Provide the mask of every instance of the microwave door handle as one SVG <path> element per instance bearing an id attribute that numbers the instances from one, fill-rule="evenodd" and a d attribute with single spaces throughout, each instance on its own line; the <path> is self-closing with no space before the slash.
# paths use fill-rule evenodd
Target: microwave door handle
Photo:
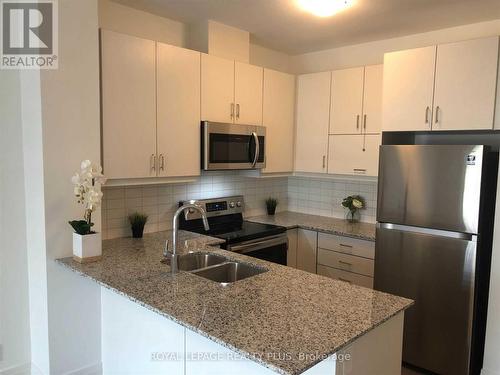
<path id="1" fill-rule="evenodd" d="M 254 168 L 258 160 L 260 152 L 260 146 L 258 137 L 256 133 L 257 132 L 252 132 L 252 135 L 255 141 L 255 144 L 256 146 L 254 159 L 252 164 L 252 168 Z"/>

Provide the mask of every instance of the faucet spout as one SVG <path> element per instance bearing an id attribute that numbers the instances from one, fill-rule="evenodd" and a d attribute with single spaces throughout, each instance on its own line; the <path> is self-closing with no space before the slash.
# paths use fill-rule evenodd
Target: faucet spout
<path id="1" fill-rule="evenodd" d="M 179 217 L 186 209 L 190 209 L 196 210 L 200 212 L 205 230 L 207 231 L 210 229 L 206 212 L 201 206 L 192 203 L 188 203 L 178 208 L 173 217 L 173 223 L 172 246 L 172 251 L 166 251 L 168 257 L 171 258 L 171 270 L 172 274 L 178 273 L 178 256 L 177 251 L 178 231 Z"/>

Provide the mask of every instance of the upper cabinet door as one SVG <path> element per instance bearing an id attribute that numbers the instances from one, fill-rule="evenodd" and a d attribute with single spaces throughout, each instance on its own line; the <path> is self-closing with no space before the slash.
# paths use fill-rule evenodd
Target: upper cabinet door
<path id="1" fill-rule="evenodd" d="M 234 122 L 235 107 L 234 100 L 234 61 L 225 59 L 211 55 L 201 54 L 201 121 L 227 122 Z"/>
<path id="2" fill-rule="evenodd" d="M 382 118 L 383 74 L 383 64 L 379 65 L 365 66 L 364 77 L 363 110 L 362 124 L 363 132 L 366 133 L 380 133 L 382 125 Z"/>
<path id="3" fill-rule="evenodd" d="M 103 162 L 104 172 L 109 179 L 124 178 L 135 178 L 156 176 L 156 112 L 155 89 L 156 84 L 155 73 L 155 42 L 109 31 L 101 30 L 101 37 L 102 127 L 103 137 Z"/>
<path id="4" fill-rule="evenodd" d="M 497 77 L 498 55 L 498 48 L 499 40 L 497 36 L 489 38 L 480 39 L 448 44 L 438 45 L 437 50 L 436 77 L 435 84 L 433 130 L 468 130 L 493 129 Z"/>
<path id="5" fill-rule="evenodd" d="M 200 174 L 200 53 L 190 50 L 164 44 L 158 42 L 157 47 L 157 128 L 158 162 L 158 175 L 167 177 L 180 176 L 192 176 Z"/>
<path id="6" fill-rule="evenodd" d="M 268 69 L 264 69 L 263 120 L 263 124 L 266 128 L 266 167 L 263 172 L 267 173 L 292 172 L 293 168 L 294 121 L 295 85 L 295 76 L 288 74 Z"/>
<path id="7" fill-rule="evenodd" d="M 382 130 L 387 131 L 427 131 L 431 130 L 432 107 L 436 46 L 394 52 L 385 54 L 384 59 L 383 84 L 383 123 Z"/>
<path id="8" fill-rule="evenodd" d="M 363 102 L 363 93 L 364 67 L 347 69 L 332 71 L 331 99 L 330 126 L 330 134 L 359 134 L 362 130 L 361 122 Z"/>
<path id="9" fill-rule="evenodd" d="M 234 91 L 235 115 L 235 123 L 255 125 L 262 125 L 263 73 L 263 69 L 264 68 L 239 62 L 235 62 L 235 87 Z"/>
<path id="10" fill-rule="evenodd" d="M 381 143 L 381 135 L 377 134 L 372 135 L 368 134 L 364 135 L 331 135 L 329 138 L 329 153 L 328 174 L 335 174 L 371 176 L 378 176 L 379 147 Z"/>
<path id="11" fill-rule="evenodd" d="M 301 172 L 326 173 L 327 169 L 328 136 L 329 120 L 330 96 L 331 72 L 323 72 L 319 73 L 298 75 L 297 82 L 296 135 L 295 170 Z"/>

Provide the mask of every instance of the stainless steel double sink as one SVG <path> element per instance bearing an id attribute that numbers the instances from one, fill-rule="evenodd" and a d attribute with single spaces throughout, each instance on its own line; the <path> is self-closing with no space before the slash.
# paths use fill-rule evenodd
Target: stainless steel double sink
<path id="1" fill-rule="evenodd" d="M 182 254 L 178 258 L 178 269 L 181 271 L 186 271 L 198 276 L 226 285 L 250 277 L 269 271 L 265 268 L 241 262 L 234 261 L 221 255 L 217 254 L 202 252 Z"/>

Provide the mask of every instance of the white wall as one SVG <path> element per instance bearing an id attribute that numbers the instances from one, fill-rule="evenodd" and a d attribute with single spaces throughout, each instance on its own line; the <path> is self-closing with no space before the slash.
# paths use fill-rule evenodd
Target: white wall
<path id="1" fill-rule="evenodd" d="M 500 19 L 497 20 L 449 28 L 418 34 L 349 46 L 292 56 L 291 61 L 291 70 L 297 74 L 304 73 L 324 71 L 364 65 L 381 64 L 383 61 L 383 54 L 387 52 L 420 47 L 442 43 L 452 42 L 488 36 L 500 35 Z"/>
<path id="2" fill-rule="evenodd" d="M 21 75 L 22 115 L 23 139 L 24 173 L 25 212 L 26 222 L 26 238 L 28 259 L 30 319 L 31 357 L 32 366 L 36 369 L 38 373 L 46 374 L 50 373 L 48 326 L 47 275 L 45 233 L 45 220 L 43 164 L 42 125 L 40 81 L 40 75 L 38 71 L 25 71 Z"/>
<path id="3" fill-rule="evenodd" d="M 175 21 L 149 13 L 118 4 L 109 0 L 99 0 L 99 27 L 114 31 L 136 36 L 182 47 L 186 47 L 187 41 L 187 26 L 180 22 Z"/>
<path id="4" fill-rule="evenodd" d="M 82 206 L 76 203 L 70 178 L 80 167 L 81 161 L 85 159 L 100 162 L 99 68 L 98 27 L 98 0 L 66 0 L 59 2 L 59 69 L 41 71 L 41 93 L 43 152 L 43 177 L 45 220 L 45 242 L 46 246 L 50 367 L 50 374 L 61 374 L 83 368 L 92 368 L 100 365 L 100 290 L 98 286 L 56 265 L 52 259 L 72 255 L 72 231 L 68 224 L 68 220 L 83 218 Z M 100 213 L 94 214 L 96 230 L 100 230 Z"/>
<path id="5" fill-rule="evenodd" d="M 208 47 L 208 22 L 203 22 L 193 25 L 189 25 L 149 13 L 141 11 L 107 0 L 99 0 L 99 27 L 110 30 L 178 46 L 206 52 Z M 234 53 L 223 57 L 234 58 L 240 61 L 280 71 L 290 72 L 290 56 L 281 52 L 266 48 L 250 42 L 249 51 L 239 51 L 235 57 Z M 246 44 L 248 49 L 248 40 L 244 43 L 237 43 L 241 45 Z"/>
<path id="6" fill-rule="evenodd" d="M 2 355 L 0 359 L 0 373 L 9 370 L 29 368 L 30 358 L 29 300 L 27 255 L 23 155 L 23 146 L 20 75 L 18 71 L 6 70 L 0 70 L 0 119 L 1 123 L 0 140 L 1 159 L 0 170 L 0 344 L 2 348 Z"/>
<path id="7" fill-rule="evenodd" d="M 290 73 L 291 65 L 290 67 L 291 56 L 281 52 L 277 51 L 252 43 L 250 43 L 250 64 L 256 65 L 275 70 Z"/>

